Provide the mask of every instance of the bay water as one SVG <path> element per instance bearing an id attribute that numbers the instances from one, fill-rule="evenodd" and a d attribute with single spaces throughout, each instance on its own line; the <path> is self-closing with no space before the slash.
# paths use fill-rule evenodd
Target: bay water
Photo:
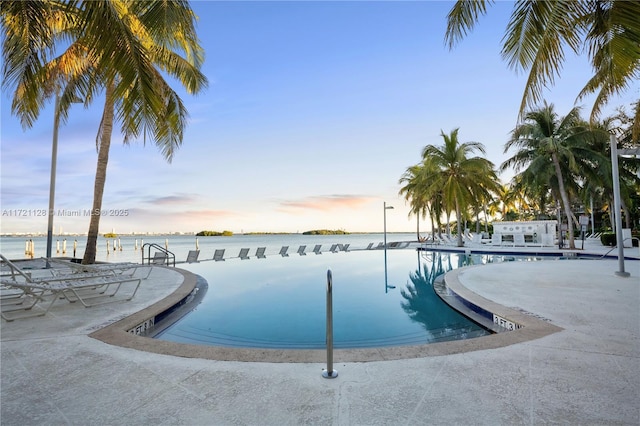
<path id="1" fill-rule="evenodd" d="M 96 261 L 109 262 L 133 262 L 140 263 L 143 255 L 141 248 L 144 244 L 156 244 L 167 249 L 175 255 L 176 262 L 185 262 L 189 250 L 200 249 L 199 260 L 212 259 L 216 249 L 225 249 L 224 258 L 238 257 L 241 248 L 248 248 L 250 257 L 254 257 L 258 247 L 266 247 L 265 255 L 277 255 L 283 246 L 288 246 L 288 254 L 295 254 L 300 246 L 305 245 L 306 253 L 312 253 L 314 246 L 319 244 L 323 252 L 328 251 L 333 244 L 349 244 L 349 250 L 364 249 L 371 243 L 376 246 L 384 241 L 384 233 L 356 233 L 358 234 L 334 235 L 272 234 L 241 234 L 229 236 L 213 236 L 209 237 L 190 235 L 129 235 L 116 238 L 107 238 L 100 236 L 98 240 Z M 26 254 L 27 249 L 32 243 L 34 250 L 33 257 L 37 258 L 46 256 L 47 236 L 1 236 L 0 241 L 0 252 L 9 259 L 20 259 L 32 257 Z M 86 244 L 86 236 L 62 236 L 53 236 L 52 245 L 52 257 L 83 258 Z M 387 233 L 387 243 L 416 241 L 416 233 Z M 154 255 L 156 249 L 146 247 L 144 256 Z M 74 242 L 76 247 L 74 254 Z"/>

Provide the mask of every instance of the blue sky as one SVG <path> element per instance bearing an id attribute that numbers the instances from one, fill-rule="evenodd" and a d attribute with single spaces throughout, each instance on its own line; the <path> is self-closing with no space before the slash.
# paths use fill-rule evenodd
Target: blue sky
<path id="1" fill-rule="evenodd" d="M 196 232 L 204 229 L 237 232 L 301 232 L 312 229 L 343 229 L 351 232 L 382 231 L 383 201 L 395 207 L 386 213 L 388 231 L 415 231 L 415 217 L 408 218 L 408 205 L 398 196 L 399 180 L 406 168 L 419 162 L 423 146 L 442 143 L 440 132 L 460 127 L 459 139 L 484 143 L 488 158 L 498 165 L 507 158 L 502 149 L 516 121 L 526 76 L 512 71 L 500 57 L 500 42 L 513 4 L 498 1 L 469 36 L 451 52 L 444 44 L 446 16 L 452 2 L 220 2 L 198 1 L 191 4 L 199 17 L 198 32 L 207 56 L 203 71 L 209 80 L 209 89 L 195 97 L 180 91 L 191 116 L 183 145 L 169 165 L 152 143 L 135 142 L 124 147 L 120 135 L 114 134 L 103 202 L 104 210 L 124 210 L 128 216 L 103 216 L 100 232 Z M 38 214 L 48 206 L 53 110 L 52 103 L 32 128 L 24 131 L 10 111 L 10 93 L 3 92 L 1 111 L 1 232 L 46 232 L 47 220 Z M 102 109 L 101 101 L 84 110 L 80 104 L 72 109 L 69 121 L 60 128 L 55 210 L 80 211 L 91 208 L 96 160 L 95 137 Z M 561 79 L 544 94 L 561 115 L 569 111 L 591 71 L 586 59 L 568 52 Z M 89 217 L 55 217 L 55 232 L 87 232 Z M 613 100 L 607 111 L 638 98 L 640 91 L 637 84 L 624 96 Z M 584 116 L 590 111 L 591 100 L 584 100 Z M 27 210 L 26 216 L 16 217 L 17 210 Z"/>

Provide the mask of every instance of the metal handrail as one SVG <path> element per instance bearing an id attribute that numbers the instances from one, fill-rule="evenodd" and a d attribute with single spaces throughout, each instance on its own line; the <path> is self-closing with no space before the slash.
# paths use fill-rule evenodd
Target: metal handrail
<path id="1" fill-rule="evenodd" d="M 326 308 L 326 336 L 327 358 L 327 368 L 323 369 L 322 376 L 325 378 L 334 378 L 338 376 L 338 372 L 333 369 L 333 326 L 332 303 L 332 275 L 331 270 L 327 270 L 327 285 Z"/>
<path id="2" fill-rule="evenodd" d="M 153 243 L 145 243 L 142 247 L 141 251 L 142 257 L 142 263 L 144 266 L 146 258 L 148 264 L 151 265 L 152 258 L 151 255 L 151 247 L 165 254 L 165 262 L 167 266 L 171 266 L 170 262 L 172 261 L 173 267 L 175 267 L 175 254 L 163 247 L 157 244 Z M 145 251 L 145 247 L 147 247 L 147 251 L 148 255 L 145 259 Z"/>
<path id="3" fill-rule="evenodd" d="M 606 257 L 607 255 L 618 247 L 617 244 L 610 249 L 610 250 L 600 257 L 600 259 L 602 259 Z M 636 237 L 633 237 L 629 238 L 623 239 L 622 243 L 624 247 L 624 242 L 628 240 L 631 240 L 632 242 L 633 243 L 633 240 L 638 240 L 639 242 L 639 248 L 640 246 L 640 239 Z M 633 245 L 632 243 L 632 247 Z"/>

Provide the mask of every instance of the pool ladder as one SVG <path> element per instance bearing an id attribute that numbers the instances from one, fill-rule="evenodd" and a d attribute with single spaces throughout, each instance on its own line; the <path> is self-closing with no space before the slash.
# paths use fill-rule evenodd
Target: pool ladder
<path id="1" fill-rule="evenodd" d="M 327 368 L 323 369 L 322 376 L 325 378 L 334 378 L 338 376 L 338 372 L 333 369 L 333 326 L 332 303 L 332 274 L 330 269 L 327 272 L 326 306 L 326 338 L 327 360 Z"/>

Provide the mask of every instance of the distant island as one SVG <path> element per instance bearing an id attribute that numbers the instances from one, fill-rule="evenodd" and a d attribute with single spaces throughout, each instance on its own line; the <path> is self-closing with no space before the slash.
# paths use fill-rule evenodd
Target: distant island
<path id="1" fill-rule="evenodd" d="M 231 231 L 225 230 L 221 232 L 215 231 L 205 230 L 197 233 L 196 232 L 196 236 L 233 236 L 233 232 Z"/>
<path id="2" fill-rule="evenodd" d="M 117 238 L 117 234 L 113 233 L 106 233 L 102 236 L 104 236 L 104 238 Z"/>
<path id="3" fill-rule="evenodd" d="M 343 230 L 329 230 L 323 229 L 321 230 L 314 230 L 306 231 L 301 234 L 305 235 L 348 235 L 349 233 Z"/>

